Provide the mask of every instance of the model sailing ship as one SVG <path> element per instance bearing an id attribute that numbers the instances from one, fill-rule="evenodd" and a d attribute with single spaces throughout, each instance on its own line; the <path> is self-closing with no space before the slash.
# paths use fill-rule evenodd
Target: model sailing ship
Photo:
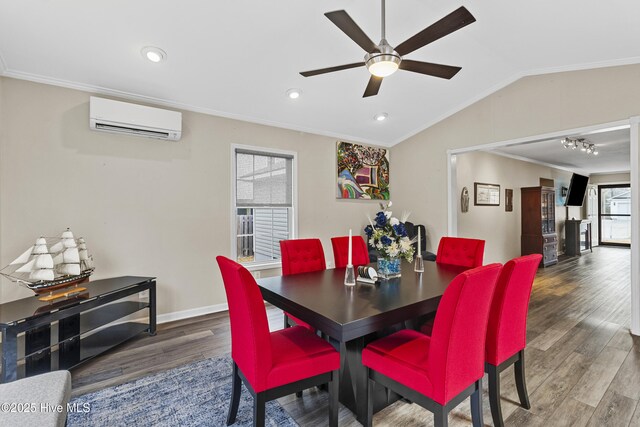
<path id="1" fill-rule="evenodd" d="M 69 294 L 52 295 L 52 291 L 73 286 L 87 279 L 94 271 L 93 259 L 88 253 L 84 238 L 75 239 L 73 233 L 68 229 L 58 238 L 49 238 L 41 237 L 36 240 L 35 244 L 4 268 L 0 270 L 0 274 L 19 284 L 23 285 L 32 290 L 38 295 L 49 293 L 51 294 L 41 300 L 51 300 Z M 74 288 L 76 293 L 87 289 L 85 288 Z"/>

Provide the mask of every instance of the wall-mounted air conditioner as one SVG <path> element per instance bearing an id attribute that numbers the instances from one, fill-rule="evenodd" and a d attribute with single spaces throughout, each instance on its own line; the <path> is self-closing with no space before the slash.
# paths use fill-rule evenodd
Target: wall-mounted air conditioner
<path id="1" fill-rule="evenodd" d="M 174 141 L 180 140 L 182 127 L 182 114 L 178 112 L 135 104 L 111 100 L 91 96 L 90 101 L 90 128 L 93 130 Z"/>

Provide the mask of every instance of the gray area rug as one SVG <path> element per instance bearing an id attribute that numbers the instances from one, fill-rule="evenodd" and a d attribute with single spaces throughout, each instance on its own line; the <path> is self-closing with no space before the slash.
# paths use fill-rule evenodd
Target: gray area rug
<path id="1" fill-rule="evenodd" d="M 76 397 L 71 401 L 80 407 L 87 402 L 90 406 L 90 412 L 84 412 L 69 413 L 67 426 L 178 426 L 182 427 L 203 426 L 225 426 L 227 413 L 231 394 L 231 379 L 232 363 L 229 356 L 222 356 L 197 362 L 145 377 L 123 384 Z M 294 426 L 298 425 L 275 400 L 266 404 L 266 426 Z M 243 386 L 238 414 L 235 426 L 251 426 L 253 418 L 253 400 L 247 389 Z"/>

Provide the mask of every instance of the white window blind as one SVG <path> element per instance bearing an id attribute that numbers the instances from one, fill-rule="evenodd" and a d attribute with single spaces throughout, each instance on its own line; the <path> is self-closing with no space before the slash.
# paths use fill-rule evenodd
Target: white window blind
<path id="1" fill-rule="evenodd" d="M 293 156 L 256 152 L 236 148 L 236 207 L 292 207 L 292 166 Z"/>

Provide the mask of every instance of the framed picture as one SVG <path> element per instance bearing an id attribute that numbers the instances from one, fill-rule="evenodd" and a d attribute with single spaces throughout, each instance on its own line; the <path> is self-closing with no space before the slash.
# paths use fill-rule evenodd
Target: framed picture
<path id="1" fill-rule="evenodd" d="M 474 183 L 474 206 L 500 206 L 500 185 L 495 184 L 479 183 Z"/>
<path id="2" fill-rule="evenodd" d="M 337 199 L 389 200 L 390 195 L 389 184 L 389 154 L 388 149 L 338 141 L 337 146 Z"/>

